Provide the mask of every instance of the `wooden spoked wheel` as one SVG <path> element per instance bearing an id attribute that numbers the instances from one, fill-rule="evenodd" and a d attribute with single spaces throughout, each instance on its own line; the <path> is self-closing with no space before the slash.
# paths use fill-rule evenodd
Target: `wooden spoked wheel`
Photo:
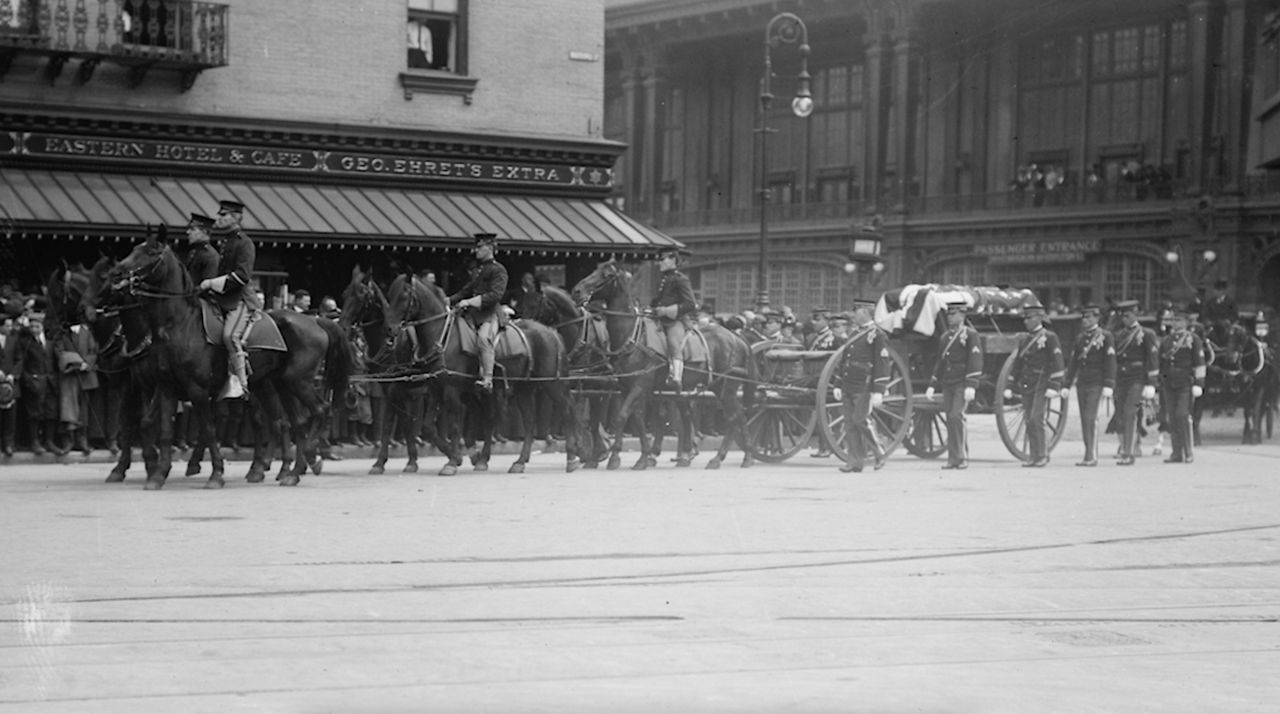
<path id="1" fill-rule="evenodd" d="M 996 382 L 994 411 L 1000 436 L 1008 451 L 1018 459 L 1025 461 L 1031 457 L 1027 433 L 1028 417 L 1016 388 L 1012 381 L 1012 371 L 1017 354 L 1010 354 L 1002 367 Z M 1067 399 L 1058 396 L 1048 400 L 1044 420 L 1047 452 L 1051 452 L 1061 439 L 1066 427 L 1069 408 Z M 1006 399 L 1004 395 L 1006 390 L 1012 390 L 1012 396 Z"/>
<path id="2" fill-rule="evenodd" d="M 881 449 L 886 457 L 893 453 L 909 431 L 913 413 L 910 376 L 907 363 L 893 347 L 889 347 L 889 380 L 882 404 L 872 410 L 870 418 Z M 825 364 L 820 376 L 816 394 L 818 421 L 822 436 L 838 458 L 844 460 L 848 458 L 845 417 L 841 400 L 836 398 L 835 389 L 841 386 L 837 378 L 837 372 L 846 347 L 842 345 Z"/>

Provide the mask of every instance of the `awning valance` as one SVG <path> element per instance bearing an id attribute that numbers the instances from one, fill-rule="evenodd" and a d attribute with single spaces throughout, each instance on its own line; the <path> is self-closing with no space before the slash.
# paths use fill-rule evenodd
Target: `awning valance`
<path id="1" fill-rule="evenodd" d="M 253 236 L 284 243 L 447 247 L 469 245 L 474 233 L 491 232 L 501 235 L 504 246 L 543 251 L 653 253 L 679 242 L 636 221 L 598 199 L 506 195 L 345 185 L 228 181 L 209 178 L 185 178 L 7 168 L 0 171 L 0 208 L 10 229 L 78 235 L 115 235 L 139 233 L 149 225 L 185 226 L 190 212 L 214 213 L 220 199 L 233 198 L 246 204 L 246 226 Z"/>

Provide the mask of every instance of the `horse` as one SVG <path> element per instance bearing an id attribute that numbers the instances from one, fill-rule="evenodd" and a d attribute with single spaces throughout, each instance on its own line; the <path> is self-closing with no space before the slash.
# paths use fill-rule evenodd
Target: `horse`
<path id="1" fill-rule="evenodd" d="M 412 358 L 423 376 L 437 383 L 440 405 L 440 420 L 444 428 L 441 440 L 448 460 L 439 473 L 443 475 L 455 475 L 462 461 L 459 443 L 464 415 L 464 397 L 473 397 L 471 404 L 477 411 L 478 423 L 484 425 L 481 448 L 472 458 L 474 470 L 487 471 L 499 391 L 505 391 L 508 384 L 524 438 L 521 453 L 508 471 L 512 473 L 522 473 L 530 457 L 537 415 L 533 398 L 539 395 L 551 400 L 552 407 L 566 418 L 566 471 L 571 472 L 582 466 L 577 451 L 577 427 L 565 382 L 567 371 L 565 348 L 558 335 L 548 327 L 532 320 L 518 320 L 512 323 L 520 330 L 527 342 L 527 352 L 497 360 L 500 370 L 493 394 L 475 386 L 478 360 L 464 351 L 461 331 L 464 326 L 454 323 L 466 317 L 448 309 L 439 295 L 425 283 L 410 275 L 398 275 L 388 289 L 385 319 L 393 343 L 401 350 L 411 350 Z"/>
<path id="2" fill-rule="evenodd" d="M 573 287 L 572 296 L 579 305 L 586 305 L 594 301 L 603 301 L 604 307 L 595 311 L 605 317 L 611 368 L 624 398 L 613 417 L 611 432 L 613 442 L 607 469 L 619 468 L 623 433 L 630 417 L 636 414 L 641 453 L 632 470 L 642 470 L 656 465 L 644 419 L 648 397 L 654 392 L 659 376 L 665 377 L 668 362 L 660 326 L 634 306 L 630 290 L 631 276 L 614 259 L 602 263 Z M 715 393 L 726 427 L 719 451 L 707 464 L 708 469 L 719 468 L 735 440 L 744 447 L 743 468 L 754 461 L 746 447 L 745 410 L 753 401 L 755 370 L 749 346 L 740 336 L 718 325 L 700 328 L 709 353 L 705 365 L 687 362 L 680 391 L 703 387 Z M 675 394 L 681 417 L 678 431 L 677 466 L 691 465 L 692 416 L 690 399 Z M 692 330 L 689 339 L 697 339 Z M 651 341 L 646 335 L 657 335 Z"/>
<path id="3" fill-rule="evenodd" d="M 1242 443 L 1249 444 L 1260 443 L 1259 420 L 1271 381 L 1275 379 L 1275 364 L 1265 343 L 1251 335 L 1239 323 L 1232 323 L 1217 333 L 1222 342 L 1206 340 L 1206 347 L 1211 356 L 1207 361 L 1204 395 L 1195 401 L 1192 414 L 1194 445 L 1201 445 L 1200 422 L 1206 408 L 1215 413 L 1225 412 L 1232 413 L 1238 407 L 1244 412 L 1244 428 Z"/>
<path id="4" fill-rule="evenodd" d="M 210 344 L 203 325 L 204 309 L 186 270 L 168 245 L 151 235 L 106 272 L 106 284 L 85 294 L 83 305 L 115 304 L 125 325 L 127 352 L 133 360 L 152 352 L 157 363 L 154 404 L 157 446 L 143 449 L 148 462 L 147 490 L 162 489 L 171 467 L 173 414 L 178 400 L 190 400 L 200 431 L 200 443 L 209 448 L 213 470 L 205 488 L 223 488 L 224 462 L 217 441 L 212 415 L 212 400 L 226 379 L 226 353 L 218 337 Z M 323 363 L 325 386 L 336 394 L 344 394 L 351 367 L 350 348 L 344 332 L 332 321 L 276 309 L 267 313 L 283 340 L 286 351 L 250 351 L 250 384 L 273 424 L 281 424 L 287 415 L 298 457 L 294 460 L 286 450 L 279 483 L 286 486 L 296 486 L 307 467 L 320 458 L 315 452 L 316 436 L 326 420 L 326 406 L 313 383 Z M 261 483 L 269 457 L 259 442 L 246 480 Z"/>
<path id="5" fill-rule="evenodd" d="M 521 304 L 521 316 L 549 326 L 559 334 L 565 346 L 572 383 L 573 402 L 578 412 L 577 420 L 582 426 L 582 435 L 587 438 L 579 442 L 584 468 L 597 468 L 600 460 L 608 454 L 608 445 L 604 442 L 602 425 L 606 425 L 610 406 L 613 402 L 612 396 L 584 392 L 594 392 L 596 378 L 605 377 L 610 370 L 607 339 L 601 324 L 602 317 L 590 313 L 577 304 L 569 292 L 554 286 L 541 286 L 541 299 L 530 305 Z"/>

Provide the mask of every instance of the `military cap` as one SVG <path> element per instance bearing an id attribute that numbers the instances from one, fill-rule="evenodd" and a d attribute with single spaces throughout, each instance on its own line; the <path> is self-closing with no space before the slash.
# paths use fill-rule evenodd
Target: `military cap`
<path id="1" fill-rule="evenodd" d="M 968 303 L 964 301 L 948 301 L 946 304 L 947 313 L 958 312 L 968 312 L 970 308 Z"/>
<path id="2" fill-rule="evenodd" d="M 1024 317 L 1033 316 L 1044 316 L 1046 313 L 1044 306 L 1038 303 L 1027 305 L 1022 308 L 1022 313 Z"/>
<path id="3" fill-rule="evenodd" d="M 1082 315 L 1087 315 L 1100 316 L 1102 312 L 1101 307 L 1095 303 L 1087 303 L 1081 307 L 1080 311 Z"/>
<path id="4" fill-rule="evenodd" d="M 1188 305 L 1175 306 L 1172 310 L 1172 317 L 1176 319 L 1182 319 L 1189 320 L 1194 315 L 1198 315 L 1199 308 L 1188 303 Z"/>
<path id="5" fill-rule="evenodd" d="M 1123 300 L 1115 302 L 1114 306 L 1116 310 L 1121 312 L 1132 311 L 1137 312 L 1140 306 L 1138 300 Z"/>
<path id="6" fill-rule="evenodd" d="M 240 213 L 244 213 L 245 208 L 244 204 L 238 201 L 229 199 L 224 199 L 219 201 L 219 213 L 231 212 Z"/>
<path id="7" fill-rule="evenodd" d="M 487 244 L 495 246 L 497 245 L 498 234 L 482 232 L 474 234 L 474 242 L 476 246 Z"/>
<path id="8" fill-rule="evenodd" d="M 214 219 L 203 214 L 195 213 L 191 213 L 190 216 L 188 226 L 207 230 L 213 227 L 215 223 Z"/>
<path id="9" fill-rule="evenodd" d="M 852 306 L 854 310 L 865 308 L 874 310 L 876 306 L 876 301 L 874 300 L 858 298 L 852 301 Z"/>
<path id="10" fill-rule="evenodd" d="M 795 326 L 797 323 L 796 319 L 792 316 L 788 315 L 783 315 L 781 319 L 782 326 Z"/>
<path id="11" fill-rule="evenodd" d="M 824 306 L 816 306 L 812 308 L 811 313 L 814 316 L 830 315 L 831 311 L 828 307 Z"/>
<path id="12" fill-rule="evenodd" d="M 830 320 L 834 322 L 836 321 L 851 322 L 851 315 L 846 312 L 833 312 L 830 316 Z"/>

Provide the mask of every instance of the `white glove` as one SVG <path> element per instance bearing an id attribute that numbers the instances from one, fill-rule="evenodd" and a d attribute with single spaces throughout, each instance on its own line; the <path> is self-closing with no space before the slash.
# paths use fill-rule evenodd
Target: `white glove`
<path id="1" fill-rule="evenodd" d="M 1003 392 L 1003 398 L 1007 400 L 1012 398 L 1012 390 L 1006 388 Z"/>
<path id="2" fill-rule="evenodd" d="M 1069 399 L 1071 391 L 1070 387 L 1065 387 L 1060 390 L 1059 394 L 1064 400 Z"/>
<path id="3" fill-rule="evenodd" d="M 976 388 L 972 387 L 966 387 L 964 391 L 964 399 L 966 403 L 973 401 L 976 397 Z"/>
<path id="4" fill-rule="evenodd" d="M 1114 389 L 1111 387 L 1103 387 L 1102 392 L 1102 397 L 1109 400 L 1113 398 L 1114 393 Z"/>
<path id="5" fill-rule="evenodd" d="M 841 401 L 843 396 L 842 388 L 836 387 L 832 389 L 832 395 L 836 401 Z"/>
<path id="6" fill-rule="evenodd" d="M 1143 387 L 1142 394 L 1142 399 L 1146 400 L 1150 400 L 1155 398 L 1156 394 L 1156 388 L 1152 385 L 1147 385 Z"/>
<path id="7" fill-rule="evenodd" d="M 207 291 L 212 289 L 213 282 L 212 279 L 205 279 L 200 282 L 199 287 L 199 291 Z"/>
<path id="8" fill-rule="evenodd" d="M 1192 387 L 1192 394 L 1193 398 L 1200 398 L 1203 394 L 1203 388 L 1197 385 Z"/>
<path id="9" fill-rule="evenodd" d="M 877 392 L 871 393 L 870 402 L 872 408 L 879 408 L 882 406 L 884 399 L 884 395 Z"/>
<path id="10" fill-rule="evenodd" d="M 465 299 L 460 303 L 463 307 L 467 307 L 477 309 L 481 307 L 482 303 L 482 298 L 479 296 L 473 296 L 473 297 Z"/>
<path id="11" fill-rule="evenodd" d="M 1060 394 L 1060 392 L 1052 389 L 1048 389 L 1045 393 L 1046 399 L 1053 399 L 1057 398 Z"/>
<path id="12" fill-rule="evenodd" d="M 934 388 L 930 387 L 926 389 L 925 398 L 930 401 L 934 399 L 935 393 Z"/>

